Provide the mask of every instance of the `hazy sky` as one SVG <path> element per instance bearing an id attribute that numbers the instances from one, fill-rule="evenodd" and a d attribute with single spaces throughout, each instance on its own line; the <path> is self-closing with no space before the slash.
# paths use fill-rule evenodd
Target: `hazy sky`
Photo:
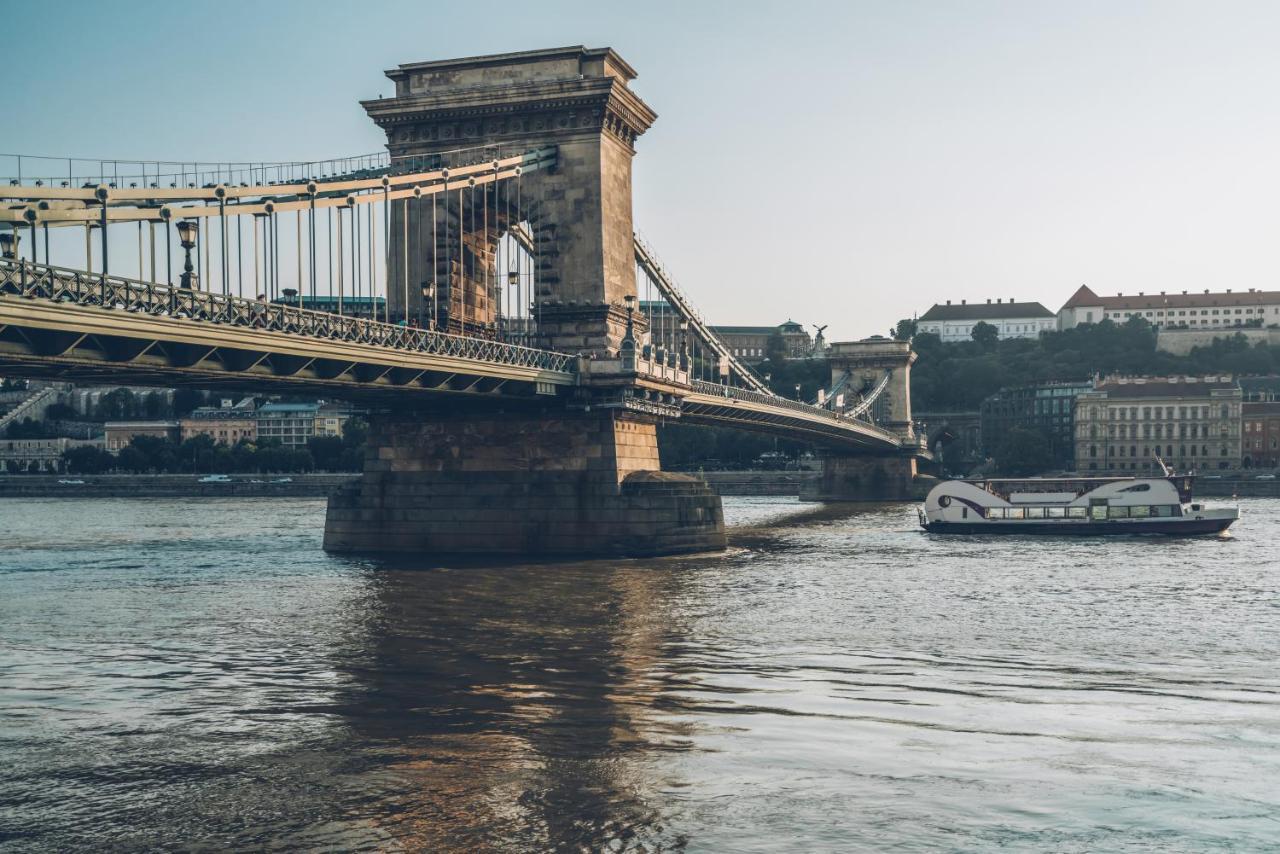
<path id="1" fill-rule="evenodd" d="M 1276 246 L 1280 175 L 1280 3 L 967 2 L 604 3 L 268 2 L 0 2 L 6 72 L 0 151 L 98 158 L 306 160 L 377 150 L 385 141 L 356 101 L 394 91 L 382 70 L 406 62 L 576 44 L 615 47 L 641 74 L 632 86 L 660 115 L 637 145 L 635 221 L 708 318 L 718 323 L 830 322 L 829 339 L 867 336 L 944 298 L 1038 300 L 1055 311 L 1082 282 L 1102 293 L 1280 286 Z"/>

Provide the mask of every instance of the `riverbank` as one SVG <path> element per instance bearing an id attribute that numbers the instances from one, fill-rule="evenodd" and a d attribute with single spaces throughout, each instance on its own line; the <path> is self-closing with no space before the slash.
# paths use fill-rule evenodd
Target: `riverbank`
<path id="1" fill-rule="evenodd" d="M 1208 497 L 1233 497 L 1238 496 L 1261 497 L 1280 497 L 1280 480 L 1259 480 L 1255 478 L 1220 478 L 1198 477 L 1195 482 L 1194 495 Z"/>
<path id="2" fill-rule="evenodd" d="M 711 488 L 721 495 L 794 496 L 799 495 L 801 484 L 804 480 L 813 476 L 814 472 L 806 471 L 715 471 L 699 473 Z"/>
<path id="3" fill-rule="evenodd" d="M 96 475 L 18 475 L 0 476 L 0 497 L 157 497 L 176 496 L 199 497 L 260 496 L 326 497 L 333 489 L 360 476 L 353 473 L 335 474 L 300 474 L 286 475 L 230 474 L 230 482 L 201 483 L 201 475 L 181 474 L 144 475 L 124 474 Z M 722 471 L 701 473 L 710 487 L 721 495 L 794 496 L 799 494 L 801 482 L 813 473 L 800 471 Z"/>
<path id="4" fill-rule="evenodd" d="M 217 497 L 244 496 L 325 497 L 336 487 L 360 475 L 348 473 L 324 474 L 262 475 L 256 474 L 229 474 L 230 482 L 199 482 L 204 475 L 180 474 L 141 475 L 131 474 L 89 475 L 22 475 L 0 476 L 0 498 L 29 497 Z"/>

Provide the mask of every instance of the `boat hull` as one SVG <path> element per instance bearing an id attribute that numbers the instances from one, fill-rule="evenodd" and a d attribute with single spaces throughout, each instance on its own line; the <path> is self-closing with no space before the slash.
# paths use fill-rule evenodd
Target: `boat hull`
<path id="1" fill-rule="evenodd" d="M 1035 536 L 1048 535 L 1074 535 L 1079 536 L 1124 535 L 1200 536 L 1217 534 L 1227 530 L 1236 519 L 1234 516 L 1221 518 L 1196 518 L 1176 517 L 1167 519 L 1135 521 L 1111 520 L 1069 522 L 1010 521 L 959 522 L 931 521 L 923 524 L 924 529 L 930 533 L 951 534 L 989 534 Z"/>

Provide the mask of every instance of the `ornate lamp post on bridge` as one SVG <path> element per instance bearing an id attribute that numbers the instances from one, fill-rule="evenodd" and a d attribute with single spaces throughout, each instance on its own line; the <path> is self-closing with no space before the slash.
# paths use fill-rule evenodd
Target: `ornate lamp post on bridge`
<path id="1" fill-rule="evenodd" d="M 636 371 L 636 341 L 634 333 L 634 313 L 637 296 L 628 294 L 623 297 L 627 315 L 625 332 L 620 344 L 619 353 L 623 371 Z"/>
<path id="2" fill-rule="evenodd" d="M 424 281 L 421 285 L 421 290 L 423 298 L 423 302 L 419 312 L 420 318 L 420 326 L 434 331 L 436 327 L 436 307 L 435 303 L 436 295 L 436 287 L 434 282 Z M 423 310 L 428 303 L 430 303 L 430 313 L 428 314 L 424 324 L 423 315 Z"/>
<path id="3" fill-rule="evenodd" d="M 177 225 L 179 236 L 180 244 L 185 251 L 185 261 L 184 272 L 180 278 L 180 288 L 194 291 L 199 288 L 198 276 L 194 271 L 191 255 L 191 250 L 195 248 L 199 227 L 197 222 L 193 220 L 182 220 Z"/>
<path id="4" fill-rule="evenodd" d="M 507 283 L 509 287 L 515 289 L 515 304 L 516 308 L 513 317 L 508 320 L 514 324 L 510 327 L 514 329 L 517 323 L 520 328 L 520 334 L 521 340 L 523 343 L 526 331 L 523 326 L 523 319 L 521 313 L 520 297 L 521 293 L 519 287 L 519 276 L 518 271 L 512 270 L 507 273 Z M 510 296 L 508 296 L 508 304 L 510 304 Z"/>
<path id="5" fill-rule="evenodd" d="M 690 362 L 688 340 L 689 321 L 685 318 L 680 318 L 678 325 L 680 336 L 680 348 L 678 364 L 679 369 L 687 372 L 690 367 Z"/>
<path id="6" fill-rule="evenodd" d="M 21 237 L 16 230 L 8 230 L 0 233 L 0 254 L 6 260 L 16 260 L 18 254 L 20 241 Z"/>

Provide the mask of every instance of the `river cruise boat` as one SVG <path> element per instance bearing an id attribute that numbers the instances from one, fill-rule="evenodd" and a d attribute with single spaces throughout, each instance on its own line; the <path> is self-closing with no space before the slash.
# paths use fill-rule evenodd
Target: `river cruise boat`
<path id="1" fill-rule="evenodd" d="M 1060 534 L 1097 535 L 1128 534 L 1199 535 L 1223 533 L 1239 516 L 1238 508 L 1207 508 L 1191 501 L 1192 475 L 1170 475 L 1150 478 L 1041 478 L 962 480 L 943 482 L 932 489 L 919 513 L 921 527 L 932 533 L 995 534 Z"/>

